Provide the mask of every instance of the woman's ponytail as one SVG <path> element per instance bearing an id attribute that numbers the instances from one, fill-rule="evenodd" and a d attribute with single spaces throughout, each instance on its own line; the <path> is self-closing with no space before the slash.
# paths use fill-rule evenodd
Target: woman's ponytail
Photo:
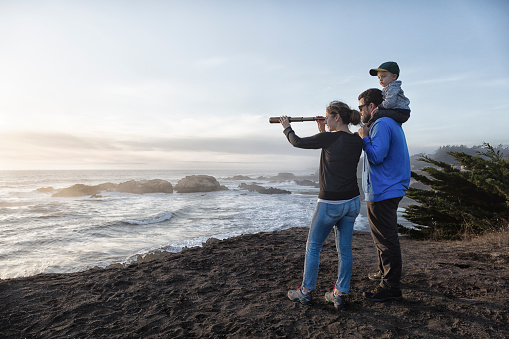
<path id="1" fill-rule="evenodd" d="M 350 117 L 350 123 L 353 125 L 359 125 L 361 121 L 361 115 L 359 111 L 357 110 L 351 110 Z"/>
<path id="2" fill-rule="evenodd" d="M 360 124 L 361 120 L 361 115 L 359 111 L 350 109 L 348 105 L 340 101 L 332 101 L 327 108 L 326 111 L 329 115 L 332 114 L 334 115 L 339 114 L 343 123 L 347 125 L 349 124 L 356 125 Z"/>

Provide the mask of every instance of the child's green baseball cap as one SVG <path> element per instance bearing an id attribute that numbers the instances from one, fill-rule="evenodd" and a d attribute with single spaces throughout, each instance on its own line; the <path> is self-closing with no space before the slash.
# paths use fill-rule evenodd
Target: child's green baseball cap
<path id="1" fill-rule="evenodd" d="M 373 76 L 377 76 L 377 72 L 380 71 L 386 71 L 390 72 L 399 76 L 400 71 L 399 67 L 397 63 L 392 61 L 388 61 L 381 64 L 378 68 L 372 69 L 370 69 L 369 74 Z"/>

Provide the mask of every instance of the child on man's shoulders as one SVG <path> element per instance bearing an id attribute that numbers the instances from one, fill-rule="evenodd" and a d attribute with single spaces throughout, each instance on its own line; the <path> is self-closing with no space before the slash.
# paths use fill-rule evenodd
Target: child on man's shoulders
<path id="1" fill-rule="evenodd" d="M 404 92 L 401 87 L 402 82 L 398 80 L 400 72 L 399 65 L 395 62 L 389 61 L 381 64 L 378 68 L 372 69 L 369 71 L 371 76 L 377 76 L 382 87 L 383 98 L 383 102 L 376 108 L 375 113 L 367 125 L 369 127 L 378 119 L 382 117 L 389 117 L 399 123 L 404 123 L 409 119 L 410 113 L 410 109 L 409 107 L 410 101 L 404 94 Z"/>

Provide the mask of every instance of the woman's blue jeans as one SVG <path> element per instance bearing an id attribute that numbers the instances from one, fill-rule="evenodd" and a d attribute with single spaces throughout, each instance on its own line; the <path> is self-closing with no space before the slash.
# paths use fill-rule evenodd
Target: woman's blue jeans
<path id="1" fill-rule="evenodd" d="M 348 293 L 351 278 L 352 268 L 352 239 L 354 222 L 360 211 L 360 199 L 357 197 L 342 204 L 332 204 L 318 201 L 311 224 L 307 240 L 305 257 L 304 272 L 302 285 L 306 288 L 312 290 L 316 289 L 316 282 L 318 274 L 320 254 L 323 244 L 334 227 L 336 247 L 338 252 L 338 278 L 335 285 L 336 288 L 343 293 Z"/>

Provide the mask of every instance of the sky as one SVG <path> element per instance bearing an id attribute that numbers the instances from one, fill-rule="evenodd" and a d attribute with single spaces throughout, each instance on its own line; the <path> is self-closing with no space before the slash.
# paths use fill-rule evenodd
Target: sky
<path id="1" fill-rule="evenodd" d="M 0 0 L 0 170 L 77 169 L 208 169 L 216 168 L 294 171 L 318 168 L 320 150 L 296 149 L 287 142 L 280 124 L 268 124 L 270 116 L 324 116 L 326 107 L 332 100 L 342 100 L 353 108 L 358 106 L 357 96 L 367 88 L 380 88 L 377 78 L 369 75 L 369 70 L 386 61 L 398 61 L 403 90 L 410 100 L 411 118 L 403 125 L 410 154 L 431 153 L 444 145 L 509 145 L 509 19 L 509 2 L 505 0 L 358 1 L 220 0 L 199 1 L 107 0 L 48 1 Z M 318 133 L 315 122 L 292 123 L 297 135 L 303 137 Z"/>

